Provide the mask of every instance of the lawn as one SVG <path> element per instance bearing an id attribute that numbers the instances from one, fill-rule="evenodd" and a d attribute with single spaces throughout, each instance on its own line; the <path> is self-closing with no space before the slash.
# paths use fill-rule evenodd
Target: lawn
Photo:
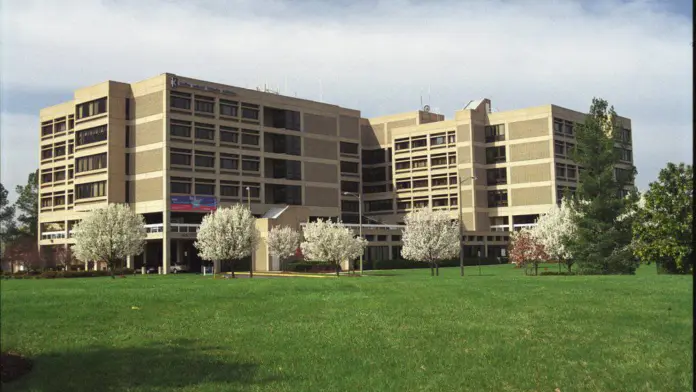
<path id="1" fill-rule="evenodd" d="M 129 277 L 124 279 L 97 278 L 1 281 L 1 348 L 18 351 L 34 359 L 34 371 L 21 379 L 3 386 L 3 391 L 477 391 L 655 391 L 692 391 L 692 276 L 655 275 L 654 267 L 642 267 L 636 276 L 529 277 L 508 265 L 482 267 L 482 277 L 476 267 L 467 267 L 467 277 L 461 279 L 457 268 L 441 269 L 441 277 L 431 278 L 429 270 L 392 271 L 362 278 L 282 278 L 219 280 L 194 275 Z"/>

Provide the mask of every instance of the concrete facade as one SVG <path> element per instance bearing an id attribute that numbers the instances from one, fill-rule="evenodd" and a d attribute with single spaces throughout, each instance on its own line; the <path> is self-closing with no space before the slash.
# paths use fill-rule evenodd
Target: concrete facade
<path id="1" fill-rule="evenodd" d="M 283 222 L 299 228 L 302 223 L 320 217 L 339 218 L 354 225 L 359 222 L 357 197 L 343 192 L 362 195 L 364 224 L 377 224 L 363 230 L 370 243 L 365 259 L 399 257 L 402 216 L 412 209 L 428 205 L 450 212 L 454 218 L 463 215 L 467 255 L 504 256 L 509 232 L 527 226 L 559 200 L 564 189 L 577 187 L 578 170 L 566 152 L 573 146 L 573 124 L 583 121 L 585 114 L 551 105 L 493 113 L 488 99 L 473 101 L 450 118 L 423 110 L 375 118 L 362 118 L 359 110 L 166 74 L 132 84 L 110 81 L 74 91 L 74 100 L 41 110 L 39 243 L 42 248 L 71 244 L 71 227 L 92 208 L 111 203 L 128 203 L 146 218 L 148 237 L 147 253 L 128 261 L 133 267 L 159 265 L 166 274 L 171 263 L 189 263 L 196 255 L 191 243 L 204 212 L 174 209 L 172 197 L 191 196 L 213 198 L 219 207 L 246 202 L 260 219 L 270 209 L 291 206 L 279 218 L 258 220 L 261 234 Z M 257 271 L 274 270 L 276 266 L 262 243 L 251 261 Z M 630 146 L 624 154 L 627 169 L 633 164 Z M 630 120 L 621 118 L 630 145 Z"/>

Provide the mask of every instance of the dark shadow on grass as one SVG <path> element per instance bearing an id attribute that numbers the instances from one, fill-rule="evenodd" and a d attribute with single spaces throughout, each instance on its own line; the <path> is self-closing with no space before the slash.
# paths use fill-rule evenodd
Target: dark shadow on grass
<path id="1" fill-rule="evenodd" d="M 171 342 L 135 347 L 117 348 L 100 346 L 92 347 L 84 350 L 49 354 L 33 357 L 34 367 L 32 372 L 18 380 L 3 385 L 3 391 L 22 391 L 26 390 L 43 391 L 121 391 L 133 388 L 145 390 L 175 390 L 179 388 L 201 386 L 208 384 L 215 384 L 219 390 L 238 389 L 244 385 L 273 383 L 282 380 L 279 376 L 262 377 L 258 375 L 258 364 L 244 362 L 238 362 L 230 358 L 234 349 L 223 346 L 207 346 L 192 340 L 180 340 Z"/>

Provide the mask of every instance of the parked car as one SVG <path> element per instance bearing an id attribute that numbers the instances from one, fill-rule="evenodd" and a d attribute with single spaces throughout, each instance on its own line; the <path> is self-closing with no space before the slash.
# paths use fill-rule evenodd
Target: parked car
<path id="1" fill-rule="evenodd" d="M 174 274 L 182 272 L 188 272 L 189 270 L 189 266 L 184 264 L 175 264 L 170 266 L 170 273 L 174 273 Z"/>

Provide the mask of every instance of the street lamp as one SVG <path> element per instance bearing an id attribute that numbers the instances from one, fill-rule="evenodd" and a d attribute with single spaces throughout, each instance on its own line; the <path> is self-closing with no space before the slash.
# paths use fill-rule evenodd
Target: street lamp
<path id="1" fill-rule="evenodd" d="M 464 181 L 470 180 L 475 180 L 478 178 L 475 176 L 470 176 L 459 181 L 459 200 L 458 204 L 459 212 L 459 228 L 460 228 L 459 232 L 460 252 L 460 275 L 464 277 L 464 260 L 463 237 L 464 228 L 463 225 L 463 204 L 462 193 L 461 188 Z"/>
<path id="2" fill-rule="evenodd" d="M 247 193 L 247 197 L 248 207 L 251 213 L 251 205 L 250 192 L 250 188 L 248 185 L 245 189 Z"/>
<path id="3" fill-rule="evenodd" d="M 359 235 L 361 239 L 363 238 L 362 229 L 362 206 L 361 195 L 357 193 L 347 192 L 343 192 L 343 195 L 349 196 L 353 196 L 357 198 L 359 203 Z M 363 275 L 363 255 L 364 251 L 360 254 L 359 265 L 360 275 Z"/>

